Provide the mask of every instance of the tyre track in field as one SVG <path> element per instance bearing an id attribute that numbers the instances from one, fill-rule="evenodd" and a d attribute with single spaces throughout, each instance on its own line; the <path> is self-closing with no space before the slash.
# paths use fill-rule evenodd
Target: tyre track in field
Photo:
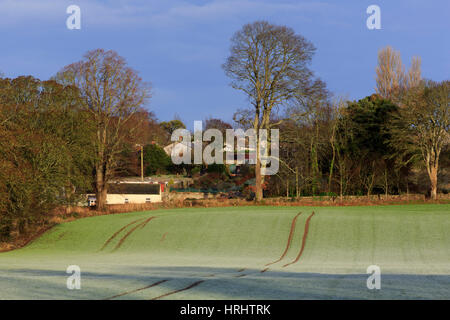
<path id="1" fill-rule="evenodd" d="M 150 221 L 155 218 L 157 217 L 155 216 L 153 216 L 147 219 L 147 220 L 142 223 L 141 224 L 141 229 L 143 229 L 149 222 Z"/>
<path id="2" fill-rule="evenodd" d="M 138 292 L 144 290 L 152 288 L 164 283 L 170 280 L 165 278 L 164 280 L 160 280 L 147 286 L 118 294 L 104 299 L 105 300 L 110 300 L 126 295 Z M 151 215 L 151 217 L 140 223 L 135 226 L 131 229 L 121 238 L 119 242 L 113 250 L 114 251 L 120 248 L 124 241 L 136 230 L 140 227 L 143 228 L 153 219 L 156 217 Z M 179 292 L 185 291 L 197 286 L 207 280 L 200 280 L 193 283 L 186 287 L 180 289 L 174 290 L 164 294 L 151 299 L 152 300 L 157 300 L 161 298 L 175 294 Z M 119 234 L 128 227 L 138 222 L 143 220 L 145 218 L 141 218 L 134 221 L 124 226 L 117 231 L 106 241 L 101 250 L 102 250 Z M 164 240 L 167 235 L 167 231 L 163 236 L 160 242 L 164 241 Z M 216 274 L 211 274 L 206 277 L 214 277 Z"/>
<path id="3" fill-rule="evenodd" d="M 303 235 L 301 248 L 299 253 L 295 260 L 287 264 L 283 265 L 283 268 L 295 263 L 298 262 L 304 250 L 306 243 L 308 233 L 309 229 L 309 224 L 312 217 L 314 216 L 315 212 L 313 211 L 311 215 L 307 218 L 305 225 L 304 233 Z"/>
<path id="4" fill-rule="evenodd" d="M 265 268 L 260 271 L 260 273 L 264 273 L 269 270 L 269 266 L 276 263 L 280 262 L 286 255 L 288 251 L 291 246 L 292 240 L 296 227 L 298 217 L 300 216 L 302 212 L 300 212 L 292 219 L 290 231 L 287 242 L 286 247 L 284 251 L 281 255 L 279 259 L 269 263 L 265 264 Z M 247 276 L 249 274 L 242 274 L 234 276 L 235 278 Z M 247 269 L 244 268 L 239 270 L 236 272 L 241 272 Z"/>
<path id="5" fill-rule="evenodd" d="M 122 227 L 113 234 L 104 244 L 100 250 L 100 251 L 104 250 L 109 243 L 120 233 L 128 227 L 134 224 L 139 221 L 143 220 L 145 218 L 141 218 L 136 220 L 135 220 L 130 223 L 129 223 Z"/>
<path id="6" fill-rule="evenodd" d="M 161 284 L 166 282 L 170 280 L 171 279 L 163 279 L 144 287 L 121 293 L 104 299 L 105 300 L 110 300 L 126 295 L 138 292 L 144 290 L 159 286 Z M 181 292 L 191 289 L 206 281 L 207 280 L 199 280 L 193 283 L 192 283 L 186 287 L 180 289 L 174 290 L 156 297 L 151 299 L 152 300 L 156 300 Z"/>
<path id="7" fill-rule="evenodd" d="M 287 242 L 286 247 L 284 251 L 278 260 L 272 262 L 265 265 L 266 267 L 276 263 L 282 260 L 286 255 L 291 245 L 293 236 L 295 231 L 297 218 L 300 216 L 301 212 L 300 212 L 292 219 L 290 231 Z M 265 272 L 268 268 L 267 268 L 260 272 Z"/>
<path id="8" fill-rule="evenodd" d="M 103 300 L 109 300 L 120 297 L 125 295 L 130 294 L 144 290 L 157 286 L 165 282 L 170 281 L 167 279 L 163 279 L 165 280 L 160 280 L 147 286 L 133 290 L 125 292 L 115 295 L 111 297 L 106 298 Z"/>
<path id="9" fill-rule="evenodd" d="M 247 274 L 239 274 L 232 277 L 237 278 L 247 276 Z"/>
<path id="10" fill-rule="evenodd" d="M 119 249 L 124 242 L 134 231 L 140 227 L 142 228 L 146 226 L 148 223 L 150 221 L 156 217 L 154 216 L 152 216 L 143 222 L 135 226 L 131 229 L 119 240 L 118 244 L 114 247 L 113 251 L 115 251 Z"/>
<path id="11" fill-rule="evenodd" d="M 198 281 L 197 281 L 184 288 L 172 291 L 171 291 L 167 293 L 151 299 L 152 300 L 157 300 L 161 298 L 169 296 L 180 292 L 188 290 L 195 287 L 204 282 L 206 281 L 204 280 L 200 280 Z"/>
<path id="12" fill-rule="evenodd" d="M 259 273 L 264 273 L 270 270 L 268 266 L 276 263 L 281 261 L 286 255 L 292 243 L 292 239 L 295 231 L 297 220 L 302 212 L 299 212 L 292 220 L 291 224 L 291 228 L 286 247 L 284 251 L 279 259 L 273 262 L 269 263 L 265 265 L 266 267 L 259 271 Z M 309 230 L 310 221 L 315 214 L 314 210 L 306 220 L 305 224 L 301 247 L 300 251 L 296 258 L 291 262 L 282 266 L 286 267 L 299 261 L 299 260 L 303 253 L 306 243 L 307 237 Z M 257 273 L 257 272 L 252 272 L 250 273 L 238 274 L 231 277 L 234 278 L 238 278 L 245 277 L 249 275 Z M 244 272 L 248 268 L 242 268 L 236 271 L 239 273 Z M 207 276 L 209 277 L 213 276 L 214 277 L 217 275 L 215 274 Z"/>
<path id="13" fill-rule="evenodd" d="M 293 219 L 291 223 L 291 228 L 286 247 L 284 251 L 279 259 L 273 262 L 266 264 L 265 266 L 271 265 L 281 261 L 286 255 L 292 243 L 293 233 L 294 235 L 297 219 L 301 212 L 299 212 Z M 304 250 L 309 229 L 310 220 L 314 216 L 315 212 L 311 212 L 313 213 L 306 219 L 304 234 L 303 235 L 301 248 L 299 253 L 295 260 L 283 266 L 284 267 L 297 262 L 300 258 Z M 195 287 L 208 280 L 198 280 L 183 288 L 175 290 L 169 292 L 153 298 L 150 300 L 156 300 L 181 292 L 186 291 Z M 155 287 L 170 280 L 165 279 L 156 282 L 150 285 L 130 291 L 125 292 L 105 299 L 106 300 L 112 299 L 126 295 Z M 121 239 L 114 250 L 117 250 L 130 234 L 134 232 L 138 227 L 144 228 L 155 216 L 152 216 L 134 227 Z M 245 277 L 251 274 L 239 274 L 232 277 L 237 278 Z M 267 266 L 259 272 L 263 273 L 269 270 Z M 248 268 L 242 268 L 236 271 L 239 272 L 243 272 Z M 215 274 L 211 274 L 204 277 L 213 277 L 218 276 Z M 130 224 L 132 224 L 143 219 L 139 219 Z M 128 226 L 127 224 L 123 229 Z"/>

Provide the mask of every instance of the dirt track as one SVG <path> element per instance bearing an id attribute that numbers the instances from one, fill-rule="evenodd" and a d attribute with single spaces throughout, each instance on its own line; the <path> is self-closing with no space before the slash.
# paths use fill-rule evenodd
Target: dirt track
<path id="1" fill-rule="evenodd" d="M 162 280 L 161 280 L 154 283 L 145 287 L 140 288 L 130 291 L 125 292 L 105 299 L 106 300 L 110 300 L 119 297 L 129 294 L 137 292 L 154 287 L 159 285 L 163 283 L 169 281 L 166 279 Z"/>
<path id="2" fill-rule="evenodd" d="M 144 220 L 144 218 L 140 218 L 140 219 L 135 220 L 122 227 L 113 234 L 104 244 L 100 250 L 100 251 L 104 250 L 105 247 L 121 232 L 131 225 L 135 224 L 136 222 Z"/>
<path id="3" fill-rule="evenodd" d="M 305 228 L 302 240 L 302 243 L 300 251 L 298 255 L 295 260 L 287 264 L 283 265 L 283 267 L 285 267 L 295 263 L 299 260 L 304 250 L 306 242 L 309 229 L 309 224 L 312 217 L 315 213 L 316 212 L 312 212 L 312 213 L 307 219 L 305 224 Z"/>
<path id="4" fill-rule="evenodd" d="M 290 247 L 292 240 L 293 235 L 295 231 L 296 223 L 297 219 L 301 213 L 300 211 L 293 219 L 292 221 L 289 235 L 285 250 L 284 251 L 278 260 L 275 261 L 267 264 L 264 266 L 268 266 L 276 263 L 280 261 L 284 258 L 288 251 Z M 264 272 L 268 269 L 267 268 L 263 271 L 260 272 Z"/>
<path id="5" fill-rule="evenodd" d="M 170 292 L 159 296 L 151 299 L 152 300 L 156 300 L 173 294 L 184 291 L 188 290 L 196 286 L 197 286 L 205 281 L 206 280 L 199 280 L 184 288 L 176 290 Z"/>
<path id="6" fill-rule="evenodd" d="M 142 228 L 151 220 L 155 218 L 155 216 L 152 216 L 143 222 L 135 226 L 126 234 L 121 238 L 119 242 L 115 247 L 113 250 L 114 251 L 120 248 L 120 247 L 123 243 L 136 229 L 140 227 Z"/>

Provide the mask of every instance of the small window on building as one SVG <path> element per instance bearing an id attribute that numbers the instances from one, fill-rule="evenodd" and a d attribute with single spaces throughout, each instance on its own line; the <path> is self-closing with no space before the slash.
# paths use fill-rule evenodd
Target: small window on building
<path id="1" fill-rule="evenodd" d="M 151 199 L 150 198 L 146 198 L 146 203 L 150 203 L 151 201 Z"/>
<path id="2" fill-rule="evenodd" d="M 125 198 L 125 203 L 129 203 L 129 202 L 128 198 Z"/>

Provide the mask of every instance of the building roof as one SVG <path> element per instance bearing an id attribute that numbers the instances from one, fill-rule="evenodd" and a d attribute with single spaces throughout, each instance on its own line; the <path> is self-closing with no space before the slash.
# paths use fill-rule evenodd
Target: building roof
<path id="1" fill-rule="evenodd" d="M 112 183 L 108 185 L 108 194 L 149 194 L 147 195 L 154 194 L 160 194 L 160 184 L 140 183 Z"/>

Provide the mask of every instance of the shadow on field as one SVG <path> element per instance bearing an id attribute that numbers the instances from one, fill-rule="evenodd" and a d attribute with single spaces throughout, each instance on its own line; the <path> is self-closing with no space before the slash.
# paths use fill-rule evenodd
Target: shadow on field
<path id="1" fill-rule="evenodd" d="M 66 286 L 67 279 L 70 275 L 60 270 L 18 269 L 0 270 L 0 299 L 105 299 L 109 298 L 120 299 L 151 299 L 160 297 L 166 299 L 450 299 L 450 275 L 425 275 L 381 274 L 381 290 L 368 290 L 366 284 L 368 274 L 332 274 L 302 273 L 279 271 L 268 271 L 262 274 L 259 269 L 247 269 L 204 267 L 158 267 L 98 265 L 94 268 L 82 268 L 81 277 L 82 290 L 69 290 Z"/>

